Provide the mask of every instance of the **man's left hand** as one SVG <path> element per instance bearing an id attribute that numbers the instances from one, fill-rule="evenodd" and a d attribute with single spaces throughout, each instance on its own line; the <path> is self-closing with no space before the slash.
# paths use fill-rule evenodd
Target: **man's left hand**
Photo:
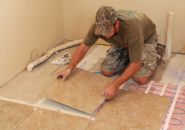
<path id="1" fill-rule="evenodd" d="M 116 96 L 118 89 L 114 84 L 109 84 L 101 94 L 102 95 L 104 95 L 106 100 L 110 100 L 114 98 Z"/>

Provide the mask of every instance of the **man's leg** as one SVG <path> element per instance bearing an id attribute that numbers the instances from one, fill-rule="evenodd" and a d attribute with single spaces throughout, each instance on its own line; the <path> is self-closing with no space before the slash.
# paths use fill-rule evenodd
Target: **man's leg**
<path id="1" fill-rule="evenodd" d="M 151 80 L 151 79 L 155 73 L 155 70 L 147 70 L 146 68 L 142 67 L 141 68 L 138 73 L 134 75 L 133 80 L 137 83 L 142 85 L 147 83 L 147 82 Z"/>
<path id="2" fill-rule="evenodd" d="M 102 66 L 101 71 L 104 76 L 108 76 L 108 77 L 113 75 L 117 73 L 121 73 L 126 67 L 129 63 L 128 48 L 118 48 L 114 47 L 109 49 L 104 61 L 102 64 Z"/>
<path id="3" fill-rule="evenodd" d="M 138 72 L 134 75 L 133 80 L 139 84 L 146 84 L 150 79 L 151 81 L 152 76 L 154 75 L 157 68 L 157 63 L 159 58 L 157 57 L 160 57 L 157 53 L 156 47 L 157 43 L 157 36 L 155 33 L 144 45 L 142 57 L 142 66 Z"/>

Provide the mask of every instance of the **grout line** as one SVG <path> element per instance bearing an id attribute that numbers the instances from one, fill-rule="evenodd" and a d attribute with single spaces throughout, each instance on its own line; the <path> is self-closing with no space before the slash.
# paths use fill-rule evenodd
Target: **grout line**
<path id="1" fill-rule="evenodd" d="M 18 100 L 14 99 L 7 98 L 5 97 L 1 97 L 0 95 L 0 100 L 6 101 L 14 103 L 17 103 L 23 105 L 31 106 L 36 107 L 34 105 L 28 102 Z"/>
<path id="2" fill-rule="evenodd" d="M 23 72 L 25 71 L 25 67 L 23 67 L 23 68 L 19 70 L 16 74 L 11 77 L 11 78 L 1 85 L 0 84 L 0 88 L 3 88 L 4 87 L 16 78 Z"/>
<path id="3" fill-rule="evenodd" d="M 19 121 L 15 124 L 14 128 L 18 128 L 25 120 L 29 118 L 32 113 L 33 115 L 34 110 L 34 108 L 26 117 Z"/>

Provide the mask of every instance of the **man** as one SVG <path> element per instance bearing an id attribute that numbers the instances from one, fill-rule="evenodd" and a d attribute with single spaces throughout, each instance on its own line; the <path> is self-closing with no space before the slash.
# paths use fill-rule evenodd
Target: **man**
<path id="1" fill-rule="evenodd" d="M 157 59 L 158 55 L 156 49 L 157 36 L 156 33 L 156 28 L 152 21 L 148 17 L 143 14 L 132 11 L 128 11 L 124 10 L 116 11 L 112 7 L 108 6 L 103 6 L 97 11 L 96 18 L 96 22 L 92 26 L 89 31 L 84 41 L 78 48 L 74 54 L 71 62 L 69 66 L 63 71 L 59 75 L 63 81 L 70 75 L 72 71 L 75 67 L 82 59 L 85 55 L 89 48 L 95 43 L 98 38 L 102 38 L 108 42 L 112 44 L 112 48 L 108 50 L 107 55 L 102 65 L 102 69 L 101 71 L 103 75 L 107 76 L 111 76 L 117 73 L 121 74 L 119 77 L 106 86 L 104 91 L 102 93 L 107 100 L 113 99 L 115 96 L 119 88 L 119 86 L 131 78 L 136 82 L 140 84 L 144 84 L 148 82 L 154 73 L 156 69 L 157 65 Z"/>

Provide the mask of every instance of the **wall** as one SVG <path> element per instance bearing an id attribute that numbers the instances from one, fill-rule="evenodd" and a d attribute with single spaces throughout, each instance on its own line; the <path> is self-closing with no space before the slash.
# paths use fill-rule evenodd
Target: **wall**
<path id="1" fill-rule="evenodd" d="M 26 64 L 31 61 L 30 57 L 33 50 L 37 49 L 40 55 L 47 50 L 53 46 L 59 43 L 63 38 L 63 23 L 62 0 L 0 0 L 0 86 L 4 84 L 7 81 L 14 76 L 24 68 L 25 68 Z"/>
<path id="2" fill-rule="evenodd" d="M 65 38 L 71 39 L 75 39 L 80 38 L 85 36 L 90 26 L 94 21 L 96 12 L 99 7 L 103 5 L 110 5 L 116 8 L 117 9 L 127 9 L 136 10 L 142 12 L 143 12 L 149 16 L 155 23 L 157 25 L 158 33 L 163 36 L 162 42 L 163 41 L 164 42 L 165 31 L 167 20 L 167 12 L 169 11 L 173 11 L 176 13 L 175 17 L 174 26 L 173 41 L 174 39 L 173 49 L 174 51 L 178 51 L 185 52 L 185 37 L 183 36 L 185 33 L 185 29 L 181 29 L 184 25 L 185 21 L 185 7 L 184 9 L 185 1 L 183 0 L 177 0 L 179 1 L 171 0 L 118 0 L 76 0 L 78 1 L 70 0 L 64 0 L 64 34 Z"/>
<path id="3" fill-rule="evenodd" d="M 185 2 L 184 0 L 180 0 L 176 1 L 174 0 L 173 4 L 173 8 L 171 10 L 175 12 L 174 28 L 173 31 L 174 29 L 173 35 L 174 33 L 173 37 L 174 39 L 174 43 L 173 45 L 174 51 L 182 52 L 185 53 Z"/>

